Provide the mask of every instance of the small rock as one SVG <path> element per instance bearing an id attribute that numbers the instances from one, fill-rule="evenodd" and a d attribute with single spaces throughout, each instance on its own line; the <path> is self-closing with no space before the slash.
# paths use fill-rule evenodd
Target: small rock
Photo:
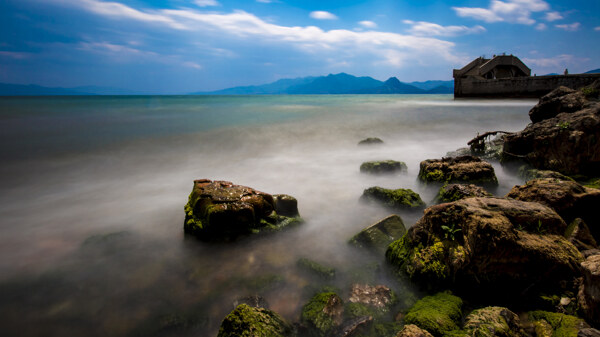
<path id="1" fill-rule="evenodd" d="M 305 325 L 312 335 L 322 337 L 328 336 L 334 331 L 339 328 L 343 320 L 343 312 L 344 308 L 342 299 L 336 294 L 331 292 L 317 294 L 311 298 L 309 302 L 302 308 L 301 319 L 301 323 Z"/>
<path id="2" fill-rule="evenodd" d="M 380 187 L 370 187 L 372 188 L 365 189 L 361 198 L 363 200 L 379 203 L 392 209 L 401 210 L 420 210 L 425 208 L 425 204 L 417 193 L 409 189 L 387 189 Z"/>
<path id="3" fill-rule="evenodd" d="M 594 255 L 587 257 L 585 261 L 580 264 L 583 270 L 583 281 L 578 293 L 578 301 L 582 312 L 587 319 L 594 324 L 600 324 L 600 255 Z"/>
<path id="4" fill-rule="evenodd" d="M 458 297 L 452 295 L 448 293 L 439 293 L 432 296 L 427 296 L 416 302 L 414 306 L 409 310 L 404 318 L 405 324 L 413 324 L 437 337 L 443 336 L 449 331 L 458 330 L 462 314 L 462 300 Z"/>
<path id="5" fill-rule="evenodd" d="M 398 337 L 434 337 L 428 331 L 424 330 L 413 324 L 408 324 L 404 326 L 404 328 L 395 336 Z"/>
<path id="6" fill-rule="evenodd" d="M 315 261 L 305 258 L 301 258 L 297 260 L 297 265 L 304 270 L 309 272 L 315 275 L 325 279 L 333 279 L 336 273 L 334 268 L 327 267 Z"/>
<path id="7" fill-rule="evenodd" d="M 433 203 L 436 204 L 440 203 L 451 202 L 471 197 L 488 197 L 493 196 L 483 188 L 479 186 L 472 184 L 448 184 L 441 187 Z"/>
<path id="8" fill-rule="evenodd" d="M 375 174 L 390 174 L 403 172 L 407 172 L 407 168 L 406 163 L 392 160 L 384 160 L 382 161 L 375 161 L 365 162 L 361 164 L 360 168 L 360 172 L 364 173 Z"/>
<path id="9" fill-rule="evenodd" d="M 372 307 L 378 309 L 385 309 L 393 303 L 394 297 L 392 290 L 388 287 L 383 285 L 373 286 L 357 284 L 353 284 L 351 290 L 349 301 L 353 303 L 361 303 Z"/>
<path id="10" fill-rule="evenodd" d="M 499 307 L 487 307 L 485 308 L 475 310 L 466 317 L 464 327 L 468 336 L 493 337 L 510 337 L 525 336 L 525 332 L 521 329 L 519 317 L 507 308 Z"/>
<path id="11" fill-rule="evenodd" d="M 380 138 L 374 137 L 369 137 L 359 142 L 358 145 L 373 145 L 382 144 L 383 142 Z"/>
<path id="12" fill-rule="evenodd" d="M 569 225 L 566 231 L 565 235 L 569 240 L 573 244 L 581 251 L 589 250 L 598 248 L 597 242 L 592 235 L 587 225 L 581 218 L 577 218 Z"/>
<path id="13" fill-rule="evenodd" d="M 464 156 L 460 157 L 454 157 L 439 159 L 431 159 L 420 162 L 420 169 L 418 177 L 420 181 L 427 183 L 433 182 L 436 183 L 464 183 L 497 185 L 498 183 L 493 167 L 488 163 L 479 158 L 472 156 Z"/>
<path id="14" fill-rule="evenodd" d="M 280 316 L 276 313 L 267 309 L 251 307 L 246 304 L 240 304 L 228 315 L 225 318 L 221 324 L 217 337 L 242 336 L 255 336 L 255 331 L 260 331 L 262 336 L 292 336 L 292 327 Z"/>
<path id="15" fill-rule="evenodd" d="M 394 214 L 389 216 L 366 228 L 351 238 L 349 242 L 354 245 L 363 248 L 367 248 L 383 254 L 389 244 L 403 236 L 406 231 L 405 226 L 400 216 Z"/>

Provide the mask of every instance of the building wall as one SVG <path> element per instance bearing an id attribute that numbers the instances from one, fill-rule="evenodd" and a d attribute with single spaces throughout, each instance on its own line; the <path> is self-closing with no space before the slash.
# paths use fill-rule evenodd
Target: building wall
<path id="1" fill-rule="evenodd" d="M 482 80 L 466 78 L 455 79 L 454 97 L 540 97 L 548 93 L 559 86 L 566 86 L 570 88 L 576 89 L 590 84 L 596 80 L 600 79 L 600 74 L 574 74 L 570 75 L 536 76 L 486 80 Z"/>

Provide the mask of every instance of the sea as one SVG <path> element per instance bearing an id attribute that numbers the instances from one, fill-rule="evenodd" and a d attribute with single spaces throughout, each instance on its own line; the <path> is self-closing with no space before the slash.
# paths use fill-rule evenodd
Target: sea
<path id="1" fill-rule="evenodd" d="M 396 278 L 381 255 L 349 245 L 348 240 L 362 229 L 393 213 L 388 209 L 359 201 L 364 189 L 374 186 L 413 189 L 429 205 L 440 187 L 417 182 L 420 161 L 442 157 L 463 146 L 479 133 L 490 131 L 519 131 L 529 123 L 528 112 L 536 100 L 496 100 L 454 99 L 452 95 L 277 95 L 273 96 L 108 96 L 0 97 L 0 334 L 7 336 L 216 336 L 222 320 L 238 303 L 255 300 L 293 322 L 299 321 L 301 308 L 318 289 L 336 289 L 344 299 L 353 283 L 383 284 L 395 290 L 406 306 L 419 294 L 418 286 Z M 184 209 L 195 179 L 226 180 L 272 194 L 288 194 L 295 197 L 304 223 L 280 232 L 242 238 L 233 242 L 204 242 L 183 233 Z M 358 171 L 364 161 L 388 159 L 406 162 L 409 171 L 403 174 L 375 176 Z M 522 181 L 511 168 L 492 162 L 500 185 L 490 192 L 501 197 Z M 335 277 L 324 279 L 299 267 L 297 261 L 303 257 L 335 270 Z M 399 213 L 408 229 L 423 213 Z M 358 146 L 359 140 L 377 136 L 385 142 L 378 146 Z"/>

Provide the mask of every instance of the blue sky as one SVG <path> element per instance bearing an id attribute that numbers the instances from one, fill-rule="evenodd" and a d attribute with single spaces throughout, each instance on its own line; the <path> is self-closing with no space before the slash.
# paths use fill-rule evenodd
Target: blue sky
<path id="1" fill-rule="evenodd" d="M 442 1 L 422 0 L 412 1 L 374 0 L 368 1 L 254 0 L 1 0 L 0 5 L 0 82 L 67 87 L 88 85 L 109 86 L 154 93 L 175 93 L 214 90 L 232 86 L 268 83 L 281 78 L 325 75 L 342 72 L 384 80 L 394 75 L 404 82 L 427 80 L 450 80 L 453 68 L 459 68 L 478 56 L 505 53 L 517 55 L 537 74 L 561 72 L 567 67 L 572 74 L 600 68 L 600 1 L 486 0 Z"/>

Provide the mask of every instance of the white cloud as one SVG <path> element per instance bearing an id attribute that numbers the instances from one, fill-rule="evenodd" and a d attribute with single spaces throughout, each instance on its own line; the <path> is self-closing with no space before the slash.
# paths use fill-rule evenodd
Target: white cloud
<path id="1" fill-rule="evenodd" d="M 585 62 L 589 61 L 589 58 L 580 58 L 573 55 L 567 54 L 563 54 L 554 57 L 546 58 L 523 58 L 523 62 L 530 66 L 535 66 L 540 68 L 543 70 L 558 72 L 570 66 L 575 66 Z"/>
<path id="2" fill-rule="evenodd" d="M 181 65 L 191 68 L 201 70 L 203 67 L 200 65 L 194 62 L 186 61 L 188 62 L 185 62 Z"/>
<path id="3" fill-rule="evenodd" d="M 555 12 L 547 12 L 545 18 L 545 20 L 550 22 L 558 20 L 563 19 L 563 17 L 559 12 L 553 11 Z"/>
<path id="4" fill-rule="evenodd" d="M 573 32 L 579 30 L 579 29 L 581 25 L 579 22 L 574 22 L 576 23 L 568 24 L 555 25 L 556 28 L 563 29 L 563 30 Z"/>
<path id="5" fill-rule="evenodd" d="M 544 0 L 508 0 L 504 1 L 496 0 L 491 0 L 490 4 L 488 8 L 460 7 L 453 7 L 458 16 L 463 17 L 469 17 L 477 20 L 481 20 L 489 23 L 502 22 L 516 23 L 530 25 L 534 24 L 536 22 L 531 17 L 531 13 L 534 12 L 547 11 L 550 7 Z"/>
<path id="6" fill-rule="evenodd" d="M 0 57 L 6 57 L 16 59 L 24 59 L 28 58 L 32 55 L 31 53 L 23 52 L 2 51 L 0 51 L 0 52 Z"/>
<path id="7" fill-rule="evenodd" d="M 600 26 L 596 27 L 593 29 L 596 31 L 600 31 Z"/>
<path id="8" fill-rule="evenodd" d="M 371 59 L 373 64 L 382 63 L 398 67 L 419 62 L 425 62 L 429 64 L 463 64 L 469 58 L 457 55 L 452 42 L 430 37 L 406 35 L 388 32 L 372 31 L 359 32 L 342 29 L 325 31 L 315 26 L 285 26 L 268 22 L 250 13 L 239 11 L 228 13 L 205 12 L 189 9 L 140 10 L 112 2 L 101 2 L 97 0 L 82 0 L 75 2 L 59 0 L 73 6 L 78 6 L 93 13 L 114 19 L 127 20 L 198 34 L 219 34 L 225 38 L 242 38 L 260 43 L 292 46 L 307 54 L 320 55 L 335 55 L 342 63 L 344 57 L 349 59 L 361 55 Z"/>
<path id="9" fill-rule="evenodd" d="M 540 23 L 536 25 L 535 29 L 539 31 L 543 31 L 547 29 L 547 25 L 543 23 Z"/>
<path id="10" fill-rule="evenodd" d="M 409 20 L 404 20 L 403 22 L 412 26 L 409 31 L 413 34 L 421 36 L 454 36 L 461 35 L 482 33 L 486 31 L 486 29 L 479 25 L 473 27 L 461 26 L 442 26 L 438 24 L 427 22 L 422 21 L 416 22 Z"/>
<path id="11" fill-rule="evenodd" d="M 217 6 L 221 5 L 215 0 L 194 0 L 194 2 L 197 6 L 202 7 Z"/>
<path id="12" fill-rule="evenodd" d="M 359 22 L 360 25 L 366 28 L 377 28 L 377 24 L 376 23 L 372 21 L 364 20 Z"/>
<path id="13" fill-rule="evenodd" d="M 272 3 L 277 1 L 274 0 L 256 0 L 256 2 L 263 3 Z"/>
<path id="14" fill-rule="evenodd" d="M 323 11 L 314 11 L 310 13 L 309 16 L 314 19 L 325 20 L 335 20 L 339 18 L 335 15 L 329 12 Z"/>

